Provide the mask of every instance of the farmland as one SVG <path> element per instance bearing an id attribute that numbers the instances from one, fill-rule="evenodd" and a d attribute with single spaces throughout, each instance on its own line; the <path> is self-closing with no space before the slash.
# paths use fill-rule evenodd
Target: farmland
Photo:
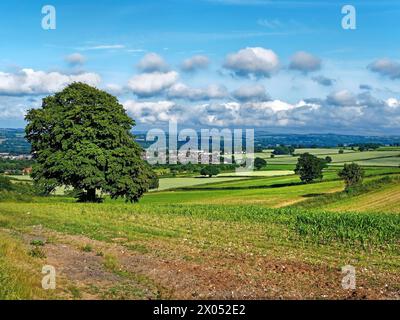
<path id="1" fill-rule="evenodd" d="M 369 161 L 373 159 L 395 159 L 400 151 L 392 150 L 357 152 L 352 151 L 339 155 L 335 149 L 316 150 L 320 158 L 332 153 L 333 163 L 325 169 L 323 180 L 304 185 L 293 172 L 292 157 L 279 157 L 268 160 L 267 168 L 241 177 L 228 172 L 212 178 L 201 178 L 192 176 L 160 179 L 160 188 L 146 194 L 137 205 L 109 199 L 100 204 L 77 203 L 62 192 L 50 197 L 3 198 L 0 202 L 0 297 L 8 299 L 222 299 L 256 298 L 277 299 L 341 299 L 399 299 L 400 183 L 400 168 L 389 165 L 366 166 L 365 188 L 352 195 L 343 193 L 344 185 L 337 175 L 343 161 Z M 54 266 L 57 271 L 57 288 L 53 291 L 40 290 L 41 266 L 46 264 Z M 341 267 L 350 264 L 357 269 L 357 290 L 344 290 L 341 286 Z M 13 183 L 29 183 L 27 176 L 21 181 L 14 177 Z M 277 159 L 291 161 L 270 164 Z"/>
<path id="2" fill-rule="evenodd" d="M 304 151 L 311 153 L 320 157 L 328 156 L 332 158 L 332 165 L 342 165 L 345 163 L 353 162 L 361 164 L 367 166 L 390 166 L 395 167 L 400 165 L 400 151 L 393 150 L 389 151 L 376 151 L 354 152 L 346 152 L 342 154 L 336 153 L 331 153 L 328 151 L 323 151 L 320 149 L 315 149 L 315 151 L 312 149 L 305 149 Z M 297 164 L 297 156 L 277 156 L 266 161 L 271 164 Z M 295 152 L 298 153 L 302 153 L 304 150 L 300 149 Z"/>

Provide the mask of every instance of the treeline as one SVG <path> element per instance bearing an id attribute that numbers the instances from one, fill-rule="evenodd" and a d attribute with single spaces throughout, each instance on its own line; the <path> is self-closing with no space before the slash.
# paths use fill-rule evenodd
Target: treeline
<path id="1" fill-rule="evenodd" d="M 0 153 L 8 153 L 12 155 L 30 154 L 31 150 L 31 147 L 29 143 L 22 137 L 7 138 L 5 139 L 1 137 L 0 138 Z"/>
<path id="2" fill-rule="evenodd" d="M 18 175 L 22 174 L 23 169 L 26 168 L 32 167 L 32 166 L 34 162 L 33 160 L 18 160 L 4 159 L 0 159 L 0 173 L 6 173 Z"/>
<path id="3" fill-rule="evenodd" d="M 360 152 L 364 151 L 375 150 L 383 146 L 382 144 L 372 143 L 367 143 L 363 144 L 356 144 L 348 145 L 353 148 L 357 147 Z"/>
<path id="4" fill-rule="evenodd" d="M 33 184 L 28 182 L 24 182 L 12 183 L 8 177 L 2 176 L 0 174 L 0 201 L 9 200 L 30 201 L 34 195 L 39 195 L 39 192 L 34 188 Z"/>
<path id="5" fill-rule="evenodd" d="M 201 164 L 195 164 L 190 163 L 186 164 L 156 164 L 152 166 L 153 170 L 160 176 L 175 176 L 181 174 L 195 174 L 210 175 L 211 171 L 213 176 L 221 172 L 226 172 L 233 171 L 239 166 L 236 164 L 215 164 L 211 165 Z M 216 168 L 210 171 L 210 167 Z"/>

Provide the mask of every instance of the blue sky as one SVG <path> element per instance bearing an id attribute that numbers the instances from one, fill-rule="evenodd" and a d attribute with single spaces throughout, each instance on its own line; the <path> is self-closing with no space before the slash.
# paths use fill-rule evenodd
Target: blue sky
<path id="1" fill-rule="evenodd" d="M 400 42 L 399 35 L 400 1 L 351 1 L 356 10 L 357 30 L 344 30 L 341 25 L 343 1 L 190 0 L 158 1 L 64 1 L 5 0 L 0 3 L 0 33 L 3 39 L 0 52 L 0 127 L 24 127 L 23 115 L 28 108 L 40 106 L 41 98 L 58 90 L 72 81 L 83 81 L 109 91 L 118 97 L 141 130 L 163 126 L 171 119 L 190 127 L 255 127 L 277 132 L 340 132 L 360 134 L 399 134 L 400 116 Z M 57 28 L 52 30 L 41 29 L 42 7 L 47 4 L 53 5 L 56 9 Z"/>

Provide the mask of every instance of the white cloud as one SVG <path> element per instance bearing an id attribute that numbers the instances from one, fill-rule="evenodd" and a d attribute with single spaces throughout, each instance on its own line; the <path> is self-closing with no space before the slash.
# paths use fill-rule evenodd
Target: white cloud
<path id="1" fill-rule="evenodd" d="M 257 85 L 244 85 L 240 87 L 232 92 L 232 96 L 236 99 L 240 101 L 253 101 L 268 100 L 268 95 L 266 94 L 266 90 L 264 86 L 260 84 L 255 84 Z"/>
<path id="2" fill-rule="evenodd" d="M 400 78 L 400 63 L 394 61 L 387 58 L 383 58 L 375 61 L 370 64 L 367 68 L 372 71 L 378 73 L 383 76 L 386 76 L 392 79 L 396 79 Z"/>
<path id="3" fill-rule="evenodd" d="M 270 109 L 274 112 L 284 111 L 291 110 L 299 106 L 295 105 L 279 100 L 272 100 L 274 101 L 259 102 L 255 102 L 251 104 L 252 108 L 260 110 L 266 109 Z"/>
<path id="4" fill-rule="evenodd" d="M 321 59 L 309 53 L 303 51 L 299 51 L 294 54 L 291 58 L 289 68 L 293 70 L 297 70 L 306 73 L 319 70 L 321 67 Z"/>
<path id="5" fill-rule="evenodd" d="M 161 124 L 174 120 L 186 126 L 201 127 L 248 127 L 269 129 L 280 128 L 284 130 L 297 130 L 308 132 L 346 132 L 350 133 L 371 132 L 378 133 L 384 131 L 395 132 L 400 124 L 400 107 L 398 98 L 390 98 L 386 100 L 380 100 L 374 97 L 363 94 L 357 96 L 344 90 L 342 93 L 329 95 L 326 99 L 319 99 L 301 100 L 295 103 L 279 100 L 256 102 L 214 102 L 198 104 L 187 104 L 183 106 L 171 101 L 143 102 L 129 101 L 123 104 L 138 123 L 144 123 L 148 125 Z M 348 97 L 351 97 L 352 102 L 350 105 Z M 337 100 L 331 100 L 335 96 Z"/>
<path id="6" fill-rule="evenodd" d="M 199 69 L 203 69 L 207 68 L 210 62 L 208 57 L 203 55 L 196 55 L 188 59 L 184 60 L 181 67 L 183 71 L 187 72 L 191 72 L 195 71 Z"/>
<path id="7" fill-rule="evenodd" d="M 117 84 L 116 84 L 110 83 L 112 84 L 107 84 L 104 89 L 111 94 L 115 95 L 119 95 L 125 93 L 125 88 Z"/>
<path id="8" fill-rule="evenodd" d="M 340 106 L 348 106 L 355 105 L 356 103 L 356 98 L 350 91 L 346 90 L 341 90 L 331 93 L 327 98 L 327 102 L 330 104 Z"/>
<path id="9" fill-rule="evenodd" d="M 214 85 L 210 85 L 205 88 L 191 88 L 186 85 L 181 83 L 177 83 L 171 87 L 168 91 L 168 97 L 172 98 L 185 99 L 193 101 L 203 100 L 218 99 L 225 98 L 228 94 L 227 90 L 224 86 Z"/>
<path id="10" fill-rule="evenodd" d="M 179 77 L 178 73 L 174 71 L 163 73 L 159 72 L 149 73 L 145 73 L 137 75 L 130 79 L 128 83 L 128 87 L 137 95 L 143 97 L 159 94 L 166 89 L 170 87 L 175 84 Z"/>
<path id="11" fill-rule="evenodd" d="M 128 113 L 136 120 L 142 123 L 151 124 L 159 122 L 177 121 L 178 119 L 173 113 L 173 108 L 177 105 L 171 101 L 143 102 L 139 102 L 132 100 L 126 100 L 123 104 Z"/>
<path id="12" fill-rule="evenodd" d="M 70 55 L 69 54 L 66 58 L 65 56 L 65 61 L 72 66 L 83 65 L 86 61 L 86 57 L 79 53 L 74 53 Z"/>
<path id="13" fill-rule="evenodd" d="M 224 67 L 232 71 L 239 76 L 247 76 L 251 75 L 258 76 L 263 76 L 268 77 L 279 68 L 279 59 L 275 52 L 269 49 L 258 47 L 247 47 L 249 48 L 242 49 L 235 53 L 229 54 L 226 58 L 224 65 Z"/>
<path id="14" fill-rule="evenodd" d="M 167 64 L 161 56 L 155 53 L 148 53 L 141 59 L 137 66 L 138 69 L 143 72 L 163 72 L 168 70 L 169 68 L 168 64 Z"/>
<path id="15" fill-rule="evenodd" d="M 400 106 L 400 100 L 399 100 L 395 98 L 390 98 L 386 100 L 386 103 L 388 107 L 393 108 L 399 108 Z"/>
<path id="16" fill-rule="evenodd" d="M 32 95 L 53 93 L 61 90 L 66 86 L 74 82 L 83 82 L 96 87 L 101 82 L 101 77 L 95 73 L 84 73 L 73 75 L 68 75 L 57 72 L 36 71 L 32 69 L 23 69 L 16 73 L 10 73 L 0 72 L 0 94 L 5 95 Z"/>

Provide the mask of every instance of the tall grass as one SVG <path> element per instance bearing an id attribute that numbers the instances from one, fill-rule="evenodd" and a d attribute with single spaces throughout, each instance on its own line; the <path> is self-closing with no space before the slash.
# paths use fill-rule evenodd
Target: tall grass
<path id="1" fill-rule="evenodd" d="M 400 243 L 400 214 L 357 213 L 341 213 L 325 212 L 321 210 L 306 210 L 299 208 L 268 209 L 260 206 L 165 204 L 145 204 L 129 205 L 121 203 L 87 204 L 66 203 L 6 204 L 0 205 L 0 225 L 10 228 L 28 226 L 40 224 L 50 229 L 71 234 L 82 234 L 97 240 L 110 241 L 116 237 L 125 237 L 129 240 L 157 238 L 162 239 L 170 239 L 183 237 L 186 233 L 188 228 L 200 230 L 202 225 L 208 225 L 214 221 L 219 225 L 223 224 L 228 227 L 242 223 L 247 226 L 254 224 L 255 228 L 262 227 L 267 233 L 272 232 L 277 242 L 290 238 L 294 245 L 298 242 L 303 242 L 318 244 L 340 244 L 373 248 L 387 246 L 398 251 Z M 30 214 L 26 215 L 27 210 Z"/>
<path id="2" fill-rule="evenodd" d="M 378 247 L 387 246 L 398 250 L 400 242 L 400 215 L 396 214 L 372 213 L 344 213 L 322 212 L 315 212 L 305 211 L 296 213 L 293 225 L 294 229 L 303 240 L 310 240 L 315 243 L 322 244 L 337 242 L 352 246 L 356 245 L 360 245 L 365 248 L 373 246 Z"/>
<path id="3" fill-rule="evenodd" d="M 400 177 L 398 176 L 390 177 L 392 176 L 385 176 L 378 179 L 375 179 L 368 181 L 361 185 L 353 187 L 348 190 L 346 190 L 339 192 L 326 194 L 313 198 L 294 204 L 293 207 L 300 208 L 320 208 L 326 205 L 349 198 L 370 192 L 376 191 L 389 185 L 396 184 L 400 182 Z"/>
<path id="4" fill-rule="evenodd" d="M 38 299 L 52 296 L 51 294 L 43 290 L 40 286 L 42 276 L 40 273 L 41 270 L 40 265 L 35 259 L 29 256 L 27 248 L 19 242 L 16 238 L 0 233 L 0 300 L 15 300 Z"/>

